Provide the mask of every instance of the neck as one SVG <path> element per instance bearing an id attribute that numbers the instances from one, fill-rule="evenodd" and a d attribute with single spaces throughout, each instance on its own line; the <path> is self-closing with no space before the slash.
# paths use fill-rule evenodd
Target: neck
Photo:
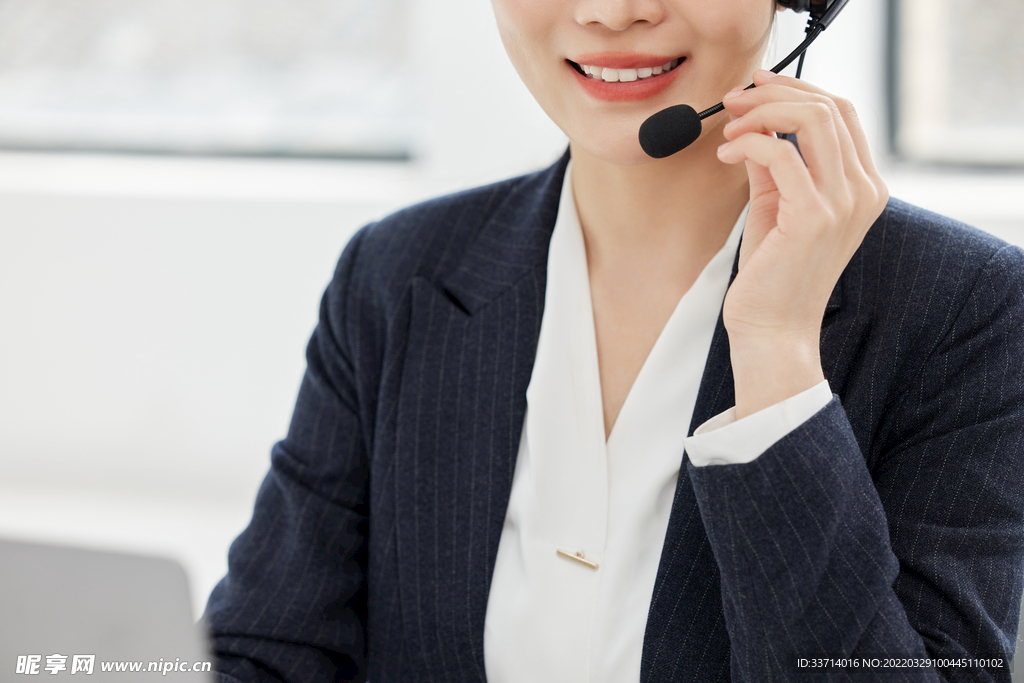
<path id="1" fill-rule="evenodd" d="M 714 125 L 687 149 L 671 157 L 642 165 L 622 166 L 604 162 L 572 144 L 573 175 L 572 184 L 585 241 L 590 269 L 625 266 L 624 260 L 641 269 L 645 261 L 676 262 L 680 272 L 699 272 L 714 253 L 721 248 L 748 198 L 747 172 L 744 164 L 726 165 L 717 159 L 717 147 L 725 141 L 720 130 L 726 122 L 725 117 L 716 117 Z"/>

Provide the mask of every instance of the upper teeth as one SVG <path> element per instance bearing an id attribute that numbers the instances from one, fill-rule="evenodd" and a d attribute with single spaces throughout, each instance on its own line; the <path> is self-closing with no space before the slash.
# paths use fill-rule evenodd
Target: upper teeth
<path id="1" fill-rule="evenodd" d="M 579 65 L 584 74 L 591 78 L 598 79 L 608 82 L 629 82 L 654 76 L 673 70 L 681 63 L 682 59 L 673 59 L 660 66 L 632 69 L 614 69 L 588 65 Z"/>

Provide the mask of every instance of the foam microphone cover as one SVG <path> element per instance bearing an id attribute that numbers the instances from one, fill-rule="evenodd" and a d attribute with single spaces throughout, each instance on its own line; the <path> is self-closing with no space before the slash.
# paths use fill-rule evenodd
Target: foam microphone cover
<path id="1" fill-rule="evenodd" d="M 662 158 L 670 156 L 687 147 L 701 135 L 702 123 L 696 111 L 690 105 L 682 104 L 673 106 L 658 112 L 647 119 L 642 125 L 639 132 L 639 139 L 642 149 L 652 158 Z"/>

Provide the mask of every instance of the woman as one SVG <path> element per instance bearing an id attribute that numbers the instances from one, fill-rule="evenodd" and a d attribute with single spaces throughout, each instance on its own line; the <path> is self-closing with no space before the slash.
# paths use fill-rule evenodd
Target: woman
<path id="1" fill-rule="evenodd" d="M 278 444 L 250 526 L 232 546 L 229 574 L 212 594 L 207 612 L 224 681 L 787 680 L 812 672 L 821 679 L 1008 680 L 1022 586 L 1024 502 L 1018 481 L 1024 456 L 1023 253 L 988 236 L 887 198 L 852 106 L 806 83 L 758 70 L 775 11 L 765 0 L 493 0 L 501 36 L 516 68 L 542 107 L 570 138 L 569 154 L 549 170 L 416 206 L 361 230 L 343 253 L 307 352 L 309 364 L 287 438 Z M 653 162 L 639 148 L 636 131 L 648 115 L 680 101 L 709 107 L 725 94 L 726 115 L 707 120 L 701 138 L 676 156 Z M 800 150 L 771 133 L 795 133 Z"/>

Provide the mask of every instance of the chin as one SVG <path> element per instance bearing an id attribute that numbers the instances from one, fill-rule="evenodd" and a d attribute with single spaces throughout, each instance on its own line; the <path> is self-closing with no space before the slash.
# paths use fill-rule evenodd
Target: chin
<path id="1" fill-rule="evenodd" d="M 637 166 L 655 163 L 660 160 L 650 158 L 641 148 L 638 142 L 635 142 L 630 145 L 623 145 L 620 149 L 610 150 L 607 156 L 600 157 L 606 162 L 622 166 Z"/>
<path id="2" fill-rule="evenodd" d="M 630 135 L 610 136 L 601 138 L 591 135 L 581 138 L 570 138 L 571 151 L 574 155 L 582 153 L 608 164 L 620 166 L 637 166 L 658 163 L 664 163 L 684 157 L 687 152 L 683 151 L 664 159 L 656 159 L 648 156 L 639 144 L 638 130 Z"/>
<path id="3" fill-rule="evenodd" d="M 616 127 L 604 135 L 595 135 L 593 127 L 583 126 L 588 129 L 585 134 L 577 136 L 569 134 L 571 149 L 574 154 L 582 153 L 608 164 L 624 166 L 637 166 L 657 161 L 646 154 L 641 147 L 639 141 L 639 126 L 642 120 L 634 125 L 632 121 Z"/>
<path id="4" fill-rule="evenodd" d="M 636 166 L 673 160 L 677 163 L 689 153 L 701 146 L 700 142 L 710 134 L 715 125 L 714 121 L 705 122 L 700 137 L 686 149 L 665 159 L 654 159 L 644 152 L 639 141 L 639 130 L 644 121 L 651 115 L 672 104 L 674 100 L 687 101 L 685 97 L 677 97 L 664 102 L 634 110 L 611 113 L 584 109 L 562 119 L 560 126 L 570 140 L 572 151 L 577 154 L 582 153 L 602 162 L 622 166 Z"/>

